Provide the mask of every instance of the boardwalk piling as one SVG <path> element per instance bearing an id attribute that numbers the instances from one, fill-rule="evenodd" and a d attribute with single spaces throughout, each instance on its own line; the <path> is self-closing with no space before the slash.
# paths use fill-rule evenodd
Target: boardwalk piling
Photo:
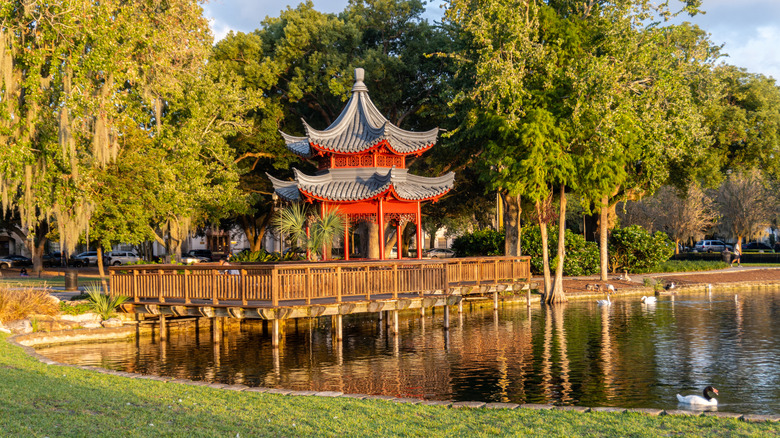
<path id="1" fill-rule="evenodd" d="M 276 350 L 279 346 L 280 330 L 280 323 L 278 319 L 273 319 L 272 322 L 272 345 Z"/>
<path id="2" fill-rule="evenodd" d="M 398 310 L 393 310 L 392 313 L 392 331 L 393 335 L 397 335 L 399 331 L 399 314 Z"/>
<path id="3" fill-rule="evenodd" d="M 160 340 L 163 341 L 167 340 L 167 327 L 165 315 L 161 314 L 159 315 L 160 335 Z"/>
<path id="4" fill-rule="evenodd" d="M 444 305 L 444 328 L 448 330 L 450 325 L 450 313 L 449 306 Z"/>

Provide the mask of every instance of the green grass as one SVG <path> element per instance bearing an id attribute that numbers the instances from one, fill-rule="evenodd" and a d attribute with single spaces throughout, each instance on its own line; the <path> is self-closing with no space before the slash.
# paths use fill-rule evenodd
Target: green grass
<path id="1" fill-rule="evenodd" d="M 551 436 L 597 436 L 614 437 L 669 436 L 760 437 L 776 435 L 780 430 L 778 423 L 747 423 L 736 420 L 707 417 L 652 417 L 640 414 L 582 413 L 554 411 L 465 409 L 399 404 L 387 401 L 316 397 L 300 397 L 233 391 L 113 376 L 77 368 L 43 364 L 29 356 L 21 349 L 6 342 L 7 335 L 0 333 L 0 430 L 3 436 L 16 436 L 209 437 L 296 436 L 360 437 L 365 436 Z"/>
<path id="2" fill-rule="evenodd" d="M 691 260 L 669 260 L 658 265 L 649 271 L 653 273 L 662 273 L 685 272 L 704 271 L 722 269 L 729 267 L 729 264 L 721 261 L 703 261 L 699 260 L 695 261 Z"/>

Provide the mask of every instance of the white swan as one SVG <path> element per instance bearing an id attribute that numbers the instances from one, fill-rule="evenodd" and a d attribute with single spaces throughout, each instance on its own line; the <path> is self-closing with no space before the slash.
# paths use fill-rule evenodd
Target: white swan
<path id="1" fill-rule="evenodd" d="M 677 394 L 677 398 L 679 403 L 699 406 L 717 406 L 718 401 L 714 397 L 710 396 L 710 393 L 715 393 L 713 394 L 718 395 L 718 390 L 711 386 L 707 386 L 703 391 L 703 396 L 694 395 L 690 395 L 684 396 Z"/>
<path id="2" fill-rule="evenodd" d="M 707 291 L 708 293 L 712 293 L 714 288 L 713 288 L 712 284 L 708 284 L 707 287 Z"/>
<path id="3" fill-rule="evenodd" d="M 646 304 L 652 303 L 656 303 L 657 302 L 657 298 L 654 296 L 642 296 L 641 301 Z"/>
<path id="4" fill-rule="evenodd" d="M 610 293 L 618 292 L 617 291 L 617 289 L 611 284 L 607 284 L 607 288 Z"/>
<path id="5" fill-rule="evenodd" d="M 612 304 L 609 297 L 610 294 L 608 292 L 606 295 L 607 299 L 605 300 L 598 300 L 597 303 L 600 306 L 609 306 Z"/>

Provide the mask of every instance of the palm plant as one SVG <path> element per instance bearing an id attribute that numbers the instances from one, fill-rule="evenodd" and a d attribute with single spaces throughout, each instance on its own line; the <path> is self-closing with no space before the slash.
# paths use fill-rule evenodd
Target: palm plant
<path id="1" fill-rule="evenodd" d="M 111 319 L 116 313 L 116 308 L 128 300 L 128 297 L 119 295 L 114 295 L 114 296 L 103 294 L 99 287 L 94 287 L 94 286 L 87 289 L 89 303 L 91 310 L 101 316 L 103 320 Z"/>
<path id="2" fill-rule="evenodd" d="M 280 232 L 289 235 L 293 246 L 306 249 L 308 259 L 313 260 L 322 255 L 322 249 L 324 245 L 329 245 L 344 229 L 344 220 L 337 210 L 329 211 L 322 215 L 300 203 L 295 203 L 279 211 L 274 219 L 273 224 Z"/>

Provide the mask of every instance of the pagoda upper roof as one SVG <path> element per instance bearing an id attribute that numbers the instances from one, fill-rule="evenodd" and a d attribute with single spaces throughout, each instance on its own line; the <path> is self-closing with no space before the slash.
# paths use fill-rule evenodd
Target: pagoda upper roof
<path id="1" fill-rule="evenodd" d="M 407 169 L 387 168 L 340 168 L 328 170 L 318 175 L 308 176 L 294 168 L 295 181 L 282 181 L 267 174 L 279 196 L 288 201 L 298 201 L 304 198 L 310 198 L 338 202 L 348 202 L 368 200 L 392 191 L 400 200 L 417 201 L 434 199 L 448 192 L 453 187 L 455 174 L 451 172 L 441 177 L 425 177 L 408 174 Z"/>
<path id="2" fill-rule="evenodd" d="M 345 108 L 336 120 L 324 130 L 315 129 L 303 121 L 307 137 L 298 137 L 281 133 L 289 150 L 307 159 L 319 152 L 347 154 L 358 154 L 369 150 L 384 142 L 391 151 L 399 155 L 421 153 L 434 145 L 438 134 L 438 128 L 423 132 L 406 131 L 394 125 L 383 116 L 375 106 L 368 95 L 368 89 L 363 82 L 364 70 L 358 67 L 355 72 L 355 82 L 352 89 L 352 95 Z"/>

